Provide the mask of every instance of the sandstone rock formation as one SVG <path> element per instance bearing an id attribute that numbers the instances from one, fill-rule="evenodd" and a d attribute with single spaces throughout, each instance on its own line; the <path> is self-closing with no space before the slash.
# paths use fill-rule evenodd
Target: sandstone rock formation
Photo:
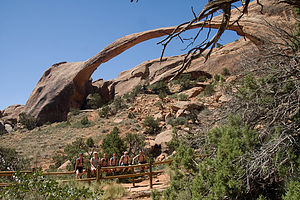
<path id="1" fill-rule="evenodd" d="M 4 122 L 0 120 L 0 135 L 1 135 L 8 132 L 5 127 Z"/>
<path id="2" fill-rule="evenodd" d="M 95 56 L 85 61 L 69 63 L 63 62 L 52 65 L 43 75 L 37 84 L 29 98 L 25 106 L 25 112 L 37 119 L 38 126 L 48 121 L 52 122 L 66 120 L 70 108 L 80 108 L 88 94 L 90 86 L 90 78 L 94 71 L 103 63 L 118 55 L 137 44 L 150 39 L 160 37 L 171 33 L 175 27 L 166 27 L 129 35 L 121 38 L 110 44 Z M 262 44 L 261 34 L 267 34 L 267 31 L 263 24 L 264 20 L 273 21 L 278 21 L 282 17 L 288 17 L 290 11 L 282 6 L 276 6 L 271 3 L 274 2 L 265 0 L 261 2 L 265 5 L 264 14 L 260 14 L 260 6 L 255 3 L 252 4 L 249 10 L 249 15 L 243 17 L 238 24 L 230 24 L 227 29 L 234 31 L 239 35 L 247 37 L 248 41 L 244 41 L 240 40 L 234 43 L 228 50 L 224 47 L 223 51 L 216 52 L 209 61 L 203 64 L 204 58 L 199 58 L 193 61 L 191 66 L 187 72 L 192 73 L 192 72 L 211 73 L 220 71 L 223 67 L 228 65 L 237 69 L 241 52 L 246 49 L 253 48 L 253 44 L 258 45 Z M 162 64 L 157 60 L 149 62 L 135 68 L 129 72 L 122 73 L 115 81 L 109 82 L 104 82 L 98 81 L 98 92 L 108 99 L 116 95 L 121 95 L 125 92 L 124 88 L 130 89 L 144 81 L 148 81 L 151 83 L 166 79 L 172 76 L 180 65 L 182 61 L 183 56 L 176 56 L 169 58 L 165 58 Z M 201 27 L 201 26 L 215 28 L 220 27 L 220 17 L 216 17 L 209 25 L 207 22 L 200 22 L 191 26 L 190 29 Z M 232 21 L 234 21 L 239 15 L 238 11 L 233 11 Z"/>
<path id="3" fill-rule="evenodd" d="M 2 119 L 6 122 L 4 123 L 8 123 L 12 125 L 15 125 L 17 122 L 18 117 L 20 113 L 24 111 L 24 106 L 22 105 L 16 104 L 18 105 L 12 105 L 8 107 L 2 111 L 3 115 Z"/>

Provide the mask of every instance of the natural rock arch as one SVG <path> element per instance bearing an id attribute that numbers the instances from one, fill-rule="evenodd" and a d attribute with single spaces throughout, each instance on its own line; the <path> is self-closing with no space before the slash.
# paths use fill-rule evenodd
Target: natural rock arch
<path id="1" fill-rule="evenodd" d="M 79 108 L 82 104 L 87 94 L 87 88 L 90 78 L 93 73 L 101 64 L 106 62 L 120 54 L 126 50 L 142 42 L 147 40 L 164 36 L 170 34 L 177 27 L 166 27 L 128 35 L 121 38 L 115 41 L 106 47 L 95 56 L 85 61 L 69 63 L 64 62 L 53 65 L 44 73 L 34 89 L 27 102 L 25 108 L 26 113 L 36 118 L 38 122 L 38 126 L 48 121 L 52 122 L 59 121 L 67 120 L 67 114 L 72 107 Z M 260 29 L 262 31 L 261 23 L 264 18 L 263 16 L 253 17 L 253 15 L 241 19 L 238 25 L 228 25 L 227 30 L 235 31 L 237 34 L 245 37 L 252 41 L 254 44 L 259 45 L 262 43 L 257 35 Z M 206 22 L 195 23 L 188 28 L 193 29 L 201 27 L 212 28 L 219 28 L 221 25 L 221 20 L 216 16 L 209 24 Z"/>

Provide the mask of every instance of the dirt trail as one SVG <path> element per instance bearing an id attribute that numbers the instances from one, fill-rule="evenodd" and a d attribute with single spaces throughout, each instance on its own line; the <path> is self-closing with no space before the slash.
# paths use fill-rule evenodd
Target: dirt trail
<path id="1" fill-rule="evenodd" d="M 122 184 L 126 189 L 128 192 L 128 194 L 120 199 L 123 200 L 127 199 L 146 200 L 151 200 L 151 190 L 149 184 L 149 180 L 148 178 L 144 180 L 135 184 L 135 187 L 133 187 L 132 183 Z M 170 177 L 166 174 L 165 173 L 163 174 L 158 175 L 154 177 L 153 178 L 153 189 L 155 189 L 159 191 L 162 191 L 169 186 Z"/>

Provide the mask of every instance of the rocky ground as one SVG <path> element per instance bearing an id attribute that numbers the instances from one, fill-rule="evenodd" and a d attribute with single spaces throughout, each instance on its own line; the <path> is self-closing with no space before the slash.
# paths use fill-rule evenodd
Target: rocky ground
<path id="1" fill-rule="evenodd" d="M 23 128 L 19 128 L 15 131 L 1 136 L 1 146 L 6 147 L 14 148 L 23 156 L 31 159 L 32 166 L 47 169 L 53 162 L 51 158 L 58 151 L 63 150 L 66 145 L 76 140 L 76 138 L 85 138 L 92 137 L 97 144 L 100 145 L 103 137 L 111 131 L 114 127 L 118 127 L 120 131 L 120 136 L 123 137 L 128 133 L 136 133 L 145 135 L 150 146 L 157 144 L 162 146 L 162 154 L 166 149 L 166 142 L 171 141 L 173 127 L 168 123 L 170 118 L 187 117 L 192 110 L 198 110 L 197 117 L 198 121 L 187 120 L 187 124 L 177 126 L 181 134 L 188 134 L 197 132 L 202 127 L 206 124 L 214 122 L 218 115 L 219 109 L 223 102 L 229 101 L 230 97 L 222 92 L 224 87 L 218 86 L 215 88 L 216 92 L 209 96 L 201 95 L 205 87 L 210 82 L 197 84 L 194 88 L 181 92 L 186 96 L 185 102 L 175 99 L 174 95 L 170 95 L 161 100 L 156 94 L 139 94 L 132 103 L 126 103 L 126 108 L 118 110 L 117 114 L 108 118 L 109 119 L 99 117 L 98 113 L 100 109 L 92 110 L 83 110 L 77 115 L 70 117 L 70 125 L 66 125 L 66 122 L 47 124 L 29 131 Z M 144 133 L 143 122 L 146 116 L 153 116 L 157 119 L 160 119 L 160 134 L 148 135 Z M 76 124 L 85 116 L 87 116 L 92 125 L 86 128 L 76 127 Z M 132 113 L 134 117 L 130 118 L 127 116 Z M 232 77 L 228 77 L 227 80 L 232 80 Z"/>

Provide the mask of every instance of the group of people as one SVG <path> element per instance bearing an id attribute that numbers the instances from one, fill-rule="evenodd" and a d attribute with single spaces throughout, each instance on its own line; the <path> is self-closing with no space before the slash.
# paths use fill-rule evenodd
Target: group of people
<path id="1" fill-rule="evenodd" d="M 97 167 L 99 166 L 103 167 L 114 166 L 129 166 L 131 162 L 131 164 L 134 165 L 136 161 L 138 165 L 139 164 L 144 164 L 148 161 L 146 161 L 146 157 L 141 150 L 140 152 L 139 150 L 139 154 L 134 157 L 131 161 L 130 156 L 129 157 L 127 150 L 126 152 L 125 150 L 124 155 L 121 156 L 119 160 L 118 159 L 116 153 L 113 153 L 113 155 L 109 160 L 107 153 L 104 153 L 103 158 L 100 159 L 97 152 L 94 152 L 93 156 L 90 160 L 91 170 L 91 175 L 94 176 L 96 175 Z M 84 170 L 84 166 L 85 164 L 88 169 L 88 163 L 85 158 L 84 160 L 83 153 L 79 153 L 79 158 L 76 159 L 75 166 L 75 170 L 77 180 L 80 176 L 81 179 L 82 177 L 86 172 L 85 168 Z M 121 170 L 113 169 L 108 169 L 103 171 L 110 173 L 115 173 Z M 140 167 L 140 170 L 142 171 L 147 168 L 145 167 Z M 123 172 L 127 171 L 124 167 Z"/>

